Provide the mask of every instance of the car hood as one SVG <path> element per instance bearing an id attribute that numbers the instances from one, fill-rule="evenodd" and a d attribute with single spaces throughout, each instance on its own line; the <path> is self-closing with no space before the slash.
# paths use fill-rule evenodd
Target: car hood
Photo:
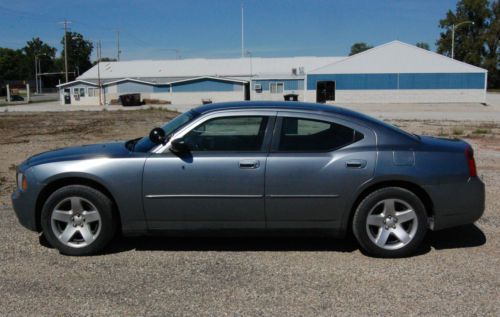
<path id="1" fill-rule="evenodd" d="M 79 160 L 83 159 L 100 158 L 123 157 L 129 155 L 130 153 L 126 147 L 124 142 L 113 142 L 111 143 L 106 143 L 80 146 L 63 148 L 41 153 L 31 157 L 25 162 L 27 166 L 32 166 L 46 163 L 62 161 Z"/>

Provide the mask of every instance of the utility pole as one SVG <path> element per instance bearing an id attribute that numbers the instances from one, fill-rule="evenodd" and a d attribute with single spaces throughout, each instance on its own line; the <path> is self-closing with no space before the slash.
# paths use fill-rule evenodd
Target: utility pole
<path id="1" fill-rule="evenodd" d="M 100 46 L 100 41 L 97 41 L 96 44 L 97 61 L 98 79 L 99 101 L 99 105 L 102 106 L 102 96 L 101 98 L 102 91 L 101 93 L 102 88 L 100 76 L 100 61 L 101 57 Z"/>
<path id="2" fill-rule="evenodd" d="M 39 81 L 39 91 L 41 95 L 43 90 L 42 87 L 42 75 L 41 64 L 41 60 L 42 59 L 38 58 L 38 69 L 39 75 L 38 73 Z"/>
<path id="3" fill-rule="evenodd" d="M 37 55 L 35 55 L 35 82 L 36 94 L 40 93 L 39 92 L 38 87 L 38 68 Z"/>
<path id="4" fill-rule="evenodd" d="M 243 2 L 241 5 L 241 57 L 243 58 L 245 54 L 244 49 L 244 11 Z"/>
<path id="5" fill-rule="evenodd" d="M 65 82 L 68 82 L 68 70 L 67 51 L 67 35 L 68 25 L 69 23 L 70 25 L 71 21 L 67 21 L 66 18 L 63 22 L 59 22 L 64 25 L 64 49 L 65 55 L 64 53 L 65 72 Z"/>
<path id="6" fill-rule="evenodd" d="M 118 29 L 116 30 L 117 36 L 117 61 L 120 61 L 120 56 L 121 52 L 120 47 L 120 30 Z"/>

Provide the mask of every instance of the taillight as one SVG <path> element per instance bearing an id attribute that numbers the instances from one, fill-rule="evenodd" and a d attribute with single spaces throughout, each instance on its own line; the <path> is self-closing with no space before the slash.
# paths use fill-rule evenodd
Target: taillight
<path id="1" fill-rule="evenodd" d="M 477 175 L 477 171 L 474 157 L 474 153 L 472 147 L 468 146 L 465 151 L 465 154 L 468 166 L 469 172 L 469 176 L 472 177 L 476 177 Z"/>

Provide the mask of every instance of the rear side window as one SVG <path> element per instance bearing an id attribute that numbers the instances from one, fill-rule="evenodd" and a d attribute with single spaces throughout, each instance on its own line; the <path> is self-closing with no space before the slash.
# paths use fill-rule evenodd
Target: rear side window
<path id="1" fill-rule="evenodd" d="M 278 147 L 278 151 L 283 152 L 325 152 L 340 148 L 363 139 L 363 135 L 357 131 L 348 127 L 335 123 L 317 120 L 287 117 L 283 117 Z"/>
<path id="2" fill-rule="evenodd" d="M 268 117 L 264 116 L 243 116 L 239 117 L 226 117 L 213 119 L 201 124 L 186 134 L 184 138 L 190 148 L 194 151 L 260 151 L 262 147 L 263 142 L 267 125 Z"/>

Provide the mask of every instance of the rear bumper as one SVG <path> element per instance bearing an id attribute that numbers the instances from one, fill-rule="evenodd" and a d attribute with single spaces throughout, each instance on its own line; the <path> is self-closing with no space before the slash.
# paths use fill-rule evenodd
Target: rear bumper
<path id="1" fill-rule="evenodd" d="M 432 229 L 437 230 L 473 223 L 482 216 L 485 208 L 485 186 L 479 177 L 471 177 L 465 182 L 461 183 L 433 185 L 429 186 L 424 186 L 424 188 L 431 197 L 434 207 L 434 223 Z"/>
<path id="2" fill-rule="evenodd" d="M 25 227 L 33 231 L 38 231 L 36 220 L 36 211 L 35 213 L 36 199 L 30 193 L 26 193 L 16 188 L 16 191 L 11 195 L 11 199 L 14 210 L 17 217 L 20 223 Z"/>

